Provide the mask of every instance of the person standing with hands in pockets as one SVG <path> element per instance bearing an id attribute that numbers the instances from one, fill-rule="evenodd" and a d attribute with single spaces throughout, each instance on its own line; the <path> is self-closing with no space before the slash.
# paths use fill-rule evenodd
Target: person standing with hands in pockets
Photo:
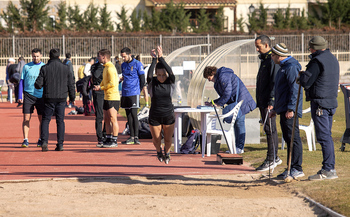
<path id="1" fill-rule="evenodd" d="M 175 77 L 171 69 L 168 65 L 163 58 L 162 47 L 158 45 L 157 49 L 158 55 L 158 64 L 157 61 L 157 55 L 155 49 L 151 50 L 152 63 L 148 71 L 147 79 L 148 87 L 148 91 L 151 97 L 151 106 L 149 116 L 149 123 L 152 136 L 152 140 L 157 152 L 157 157 L 160 162 L 164 161 L 167 165 L 170 160 L 170 149 L 172 142 L 172 137 L 174 129 L 175 118 L 174 113 L 174 108 L 172 102 L 172 94 L 174 87 L 175 81 Z M 164 155 L 163 155 L 161 146 L 161 142 L 162 138 L 161 134 L 162 128 L 164 132 Z M 154 68 L 156 68 L 155 75 L 156 73 L 156 77 L 153 77 Z"/>

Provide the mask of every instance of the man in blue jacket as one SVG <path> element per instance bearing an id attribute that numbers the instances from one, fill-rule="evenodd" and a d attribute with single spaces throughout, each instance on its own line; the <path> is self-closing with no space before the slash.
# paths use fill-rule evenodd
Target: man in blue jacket
<path id="1" fill-rule="evenodd" d="M 124 62 L 121 66 L 122 70 L 122 74 L 123 78 L 120 80 L 123 80 L 122 89 L 121 107 L 125 109 L 127 117 L 130 132 L 130 136 L 127 140 L 122 142 L 122 144 L 140 144 L 138 136 L 138 130 L 139 124 L 137 116 L 137 111 L 139 107 L 139 98 L 140 92 L 144 86 L 145 80 L 144 69 L 142 63 L 135 59 L 131 55 L 131 50 L 126 47 L 121 50 L 121 56 Z"/>
<path id="2" fill-rule="evenodd" d="M 335 164 L 334 145 L 331 131 L 333 120 L 333 116 L 338 105 L 337 101 L 339 78 L 339 63 L 335 56 L 327 48 L 327 42 L 322 36 L 314 36 L 309 42 L 309 49 L 312 54 L 310 56 L 311 59 L 305 72 L 301 71 L 300 74 L 300 83 L 304 88 L 306 92 L 306 100 L 311 102 L 311 114 L 315 125 L 317 141 L 321 144 L 323 156 L 322 169 L 312 176 L 307 177 L 310 180 L 315 180 L 334 179 L 338 178 L 335 168 Z"/>
<path id="3" fill-rule="evenodd" d="M 245 136 L 246 132 L 245 127 L 245 115 L 256 108 L 256 104 L 249 92 L 244 84 L 238 76 L 234 74 L 233 70 L 229 68 L 222 67 L 218 69 L 214 66 L 208 66 L 204 69 L 203 76 L 211 82 L 214 82 L 214 87 L 216 91 L 220 96 L 218 99 L 214 100 L 215 106 L 223 106 L 226 104 L 233 109 L 234 105 L 242 100 L 244 100 L 239 112 L 236 120 L 234 125 L 236 144 L 236 150 L 238 154 L 244 153 Z M 209 106 L 210 104 L 205 103 Z"/>
<path id="4" fill-rule="evenodd" d="M 274 113 L 280 114 L 280 123 L 283 135 L 283 138 L 287 144 L 288 157 L 289 157 L 290 146 L 293 127 L 294 117 L 296 120 L 293 147 L 291 158 L 291 166 L 290 175 L 296 179 L 304 176 L 302 168 L 302 152 L 303 152 L 301 139 L 299 133 L 299 120 L 302 116 L 302 90 L 300 93 L 299 100 L 298 113 L 295 115 L 298 95 L 298 85 L 296 82 L 301 66 L 297 60 L 290 56 L 287 46 L 283 43 L 278 43 L 272 49 L 272 58 L 275 63 L 280 65 L 280 67 L 275 78 L 275 100 Z M 289 173 L 286 169 L 283 173 L 276 177 L 285 179 Z M 289 162 L 288 158 L 287 162 Z"/>

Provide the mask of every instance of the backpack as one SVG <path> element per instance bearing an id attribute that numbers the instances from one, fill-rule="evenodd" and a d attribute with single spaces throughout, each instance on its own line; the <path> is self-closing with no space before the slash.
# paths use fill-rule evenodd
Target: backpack
<path id="1" fill-rule="evenodd" d="M 183 154 L 195 154 L 199 153 L 197 152 L 196 151 L 200 144 L 200 131 L 197 129 L 195 129 L 191 131 L 191 132 L 187 138 L 188 138 L 186 142 L 181 146 L 180 151 Z"/>
<path id="2" fill-rule="evenodd" d="M 85 65 L 81 65 L 78 70 L 78 79 L 81 79 L 85 77 L 84 71 L 85 67 Z"/>
<path id="3" fill-rule="evenodd" d="M 95 115 L 95 111 L 94 106 L 91 100 L 90 99 L 87 103 L 87 104 L 84 105 L 84 116 L 93 116 Z"/>

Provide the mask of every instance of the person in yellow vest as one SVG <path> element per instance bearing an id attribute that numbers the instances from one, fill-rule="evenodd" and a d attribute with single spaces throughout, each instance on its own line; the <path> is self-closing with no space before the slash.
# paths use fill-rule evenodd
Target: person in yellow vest
<path id="1" fill-rule="evenodd" d="M 82 63 L 84 64 L 80 66 L 78 70 L 78 80 L 79 80 L 85 77 L 84 71 L 86 63 Z"/>
<path id="2" fill-rule="evenodd" d="M 107 139 L 106 140 L 101 147 L 106 147 L 108 148 L 113 147 L 118 147 L 117 142 L 119 127 L 118 128 L 117 114 L 120 105 L 119 82 L 119 78 L 116 69 L 114 65 L 111 61 L 111 52 L 106 49 L 101 49 L 98 54 L 98 61 L 104 65 L 103 74 L 103 79 L 100 85 L 94 85 L 94 90 L 96 91 L 100 90 L 104 90 L 104 103 L 103 105 L 104 119 L 106 130 L 106 135 Z"/>

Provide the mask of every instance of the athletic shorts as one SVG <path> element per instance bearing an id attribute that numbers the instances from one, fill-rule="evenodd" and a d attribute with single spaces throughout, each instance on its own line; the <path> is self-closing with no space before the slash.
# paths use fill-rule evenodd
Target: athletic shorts
<path id="1" fill-rule="evenodd" d="M 165 117 L 159 117 L 155 115 L 150 115 L 149 118 L 149 125 L 155 126 L 164 125 L 171 125 L 175 123 L 175 115 L 173 114 L 170 115 Z"/>
<path id="2" fill-rule="evenodd" d="M 33 96 L 26 92 L 23 92 L 23 99 L 24 97 L 23 104 L 23 114 L 32 114 L 34 111 L 34 107 L 36 108 L 37 112 L 38 115 L 42 115 L 44 111 L 45 106 L 43 98 L 37 98 Z"/>
<path id="3" fill-rule="evenodd" d="M 140 107 L 139 96 L 140 95 L 134 95 L 132 96 L 122 96 L 121 99 L 121 107 L 125 109 L 139 108 Z"/>
<path id="4" fill-rule="evenodd" d="M 120 105 L 120 101 L 114 101 L 104 100 L 103 109 L 104 110 L 109 110 L 109 109 L 114 107 L 116 110 L 117 112 L 119 109 Z"/>

